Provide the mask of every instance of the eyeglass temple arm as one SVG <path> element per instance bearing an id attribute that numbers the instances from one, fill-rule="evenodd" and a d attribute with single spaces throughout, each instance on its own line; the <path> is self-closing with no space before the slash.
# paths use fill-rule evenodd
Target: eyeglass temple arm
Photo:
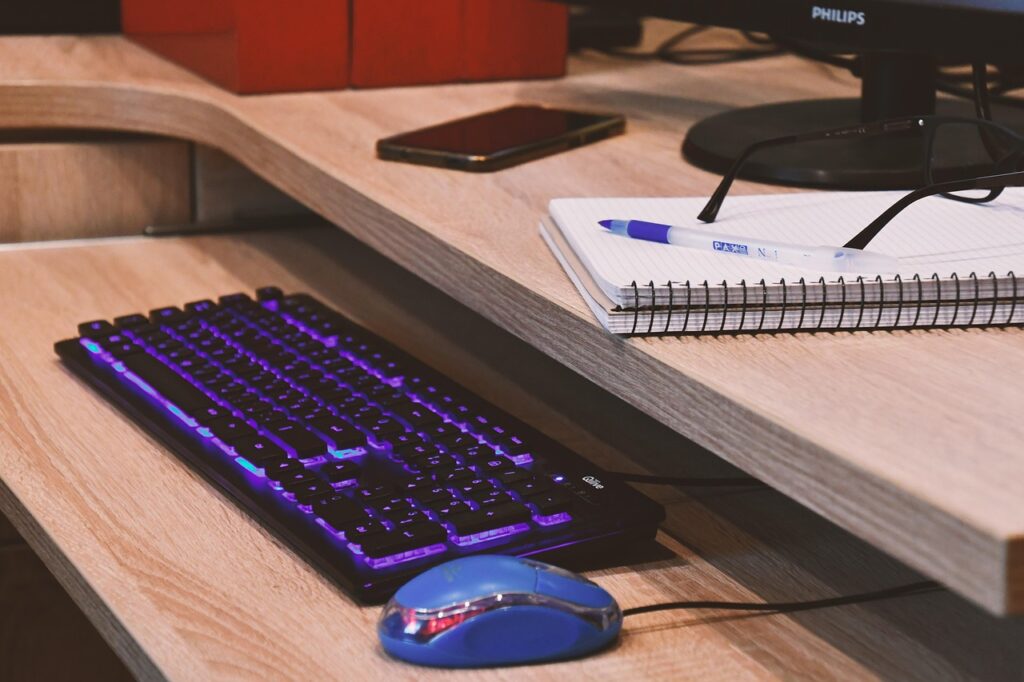
<path id="1" fill-rule="evenodd" d="M 1024 172 L 1011 173 L 933 184 L 914 191 L 901 198 L 880 215 L 870 224 L 845 244 L 844 248 L 864 249 L 896 215 L 918 200 L 932 195 L 976 189 L 1000 189 L 1010 186 L 1024 186 Z"/>
<path id="2" fill-rule="evenodd" d="M 823 131 L 818 131 L 773 138 L 754 143 L 747 147 L 734 162 L 698 216 L 699 220 L 707 223 L 714 222 L 728 192 L 743 166 L 751 155 L 766 148 L 802 142 L 837 138 L 871 136 L 892 132 L 909 130 L 924 124 L 920 117 L 910 117 L 855 125 Z"/>

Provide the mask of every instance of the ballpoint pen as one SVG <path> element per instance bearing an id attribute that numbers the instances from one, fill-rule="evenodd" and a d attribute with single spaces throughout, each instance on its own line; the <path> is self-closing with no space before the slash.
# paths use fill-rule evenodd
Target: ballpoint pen
<path id="1" fill-rule="evenodd" d="M 613 233 L 637 239 L 750 258 L 821 271 L 886 274 L 899 272 L 899 258 L 871 251 L 833 246 L 813 246 L 769 241 L 638 220 L 622 220 L 612 219 L 599 221 L 600 225 Z"/>

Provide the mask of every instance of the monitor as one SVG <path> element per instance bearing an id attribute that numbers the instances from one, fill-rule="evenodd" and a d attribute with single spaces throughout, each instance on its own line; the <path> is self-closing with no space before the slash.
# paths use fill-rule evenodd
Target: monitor
<path id="1" fill-rule="evenodd" d="M 696 165 L 722 174 L 745 146 L 760 139 L 906 115 L 937 113 L 974 116 L 973 102 L 936 97 L 938 65 L 981 62 L 1018 66 L 1024 63 L 1024 0 L 628 0 L 571 0 L 577 5 L 626 9 L 637 14 L 766 33 L 781 40 L 791 41 L 836 53 L 859 53 L 862 85 L 860 98 L 803 100 L 736 109 L 709 117 L 691 126 L 682 145 L 685 158 Z M 901 189 L 920 186 L 920 145 L 909 139 L 877 141 L 832 141 L 779 148 L 751 158 L 742 175 L 749 179 L 793 185 L 853 189 Z M 994 120 L 1024 131 L 1024 110 L 995 106 Z M 776 60 L 766 59 L 759 63 L 763 69 L 775 68 Z"/>

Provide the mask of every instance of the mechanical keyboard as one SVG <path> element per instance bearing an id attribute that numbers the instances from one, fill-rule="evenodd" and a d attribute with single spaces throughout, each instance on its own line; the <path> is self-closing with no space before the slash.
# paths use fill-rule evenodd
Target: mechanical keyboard
<path id="1" fill-rule="evenodd" d="M 475 553 L 534 555 L 557 560 L 590 550 L 652 537 L 665 512 L 658 504 L 312 298 L 266 286 L 254 298 L 240 293 L 192 303 L 78 325 L 79 336 L 54 345 L 62 361 L 318 568 L 364 602 L 382 601 L 412 576 L 444 560 Z"/>

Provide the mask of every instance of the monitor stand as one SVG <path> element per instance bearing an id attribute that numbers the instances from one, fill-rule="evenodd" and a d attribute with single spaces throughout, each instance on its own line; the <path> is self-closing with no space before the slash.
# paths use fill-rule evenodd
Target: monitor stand
<path id="1" fill-rule="evenodd" d="M 886 118 L 929 113 L 975 117 L 974 102 L 949 98 L 936 99 L 935 88 L 936 68 L 934 60 L 921 56 L 889 53 L 864 55 L 861 98 L 794 101 L 732 110 L 703 119 L 689 130 L 682 147 L 683 157 L 698 167 L 723 175 L 740 152 L 755 141 L 796 133 L 833 128 Z M 923 184 L 921 168 L 922 146 L 918 136 L 885 135 L 877 138 L 843 139 L 784 146 L 759 152 L 746 163 L 740 177 L 768 183 L 819 188 L 872 190 L 917 188 Z M 993 106 L 993 120 L 1015 129 L 1024 131 L 1024 109 Z"/>

